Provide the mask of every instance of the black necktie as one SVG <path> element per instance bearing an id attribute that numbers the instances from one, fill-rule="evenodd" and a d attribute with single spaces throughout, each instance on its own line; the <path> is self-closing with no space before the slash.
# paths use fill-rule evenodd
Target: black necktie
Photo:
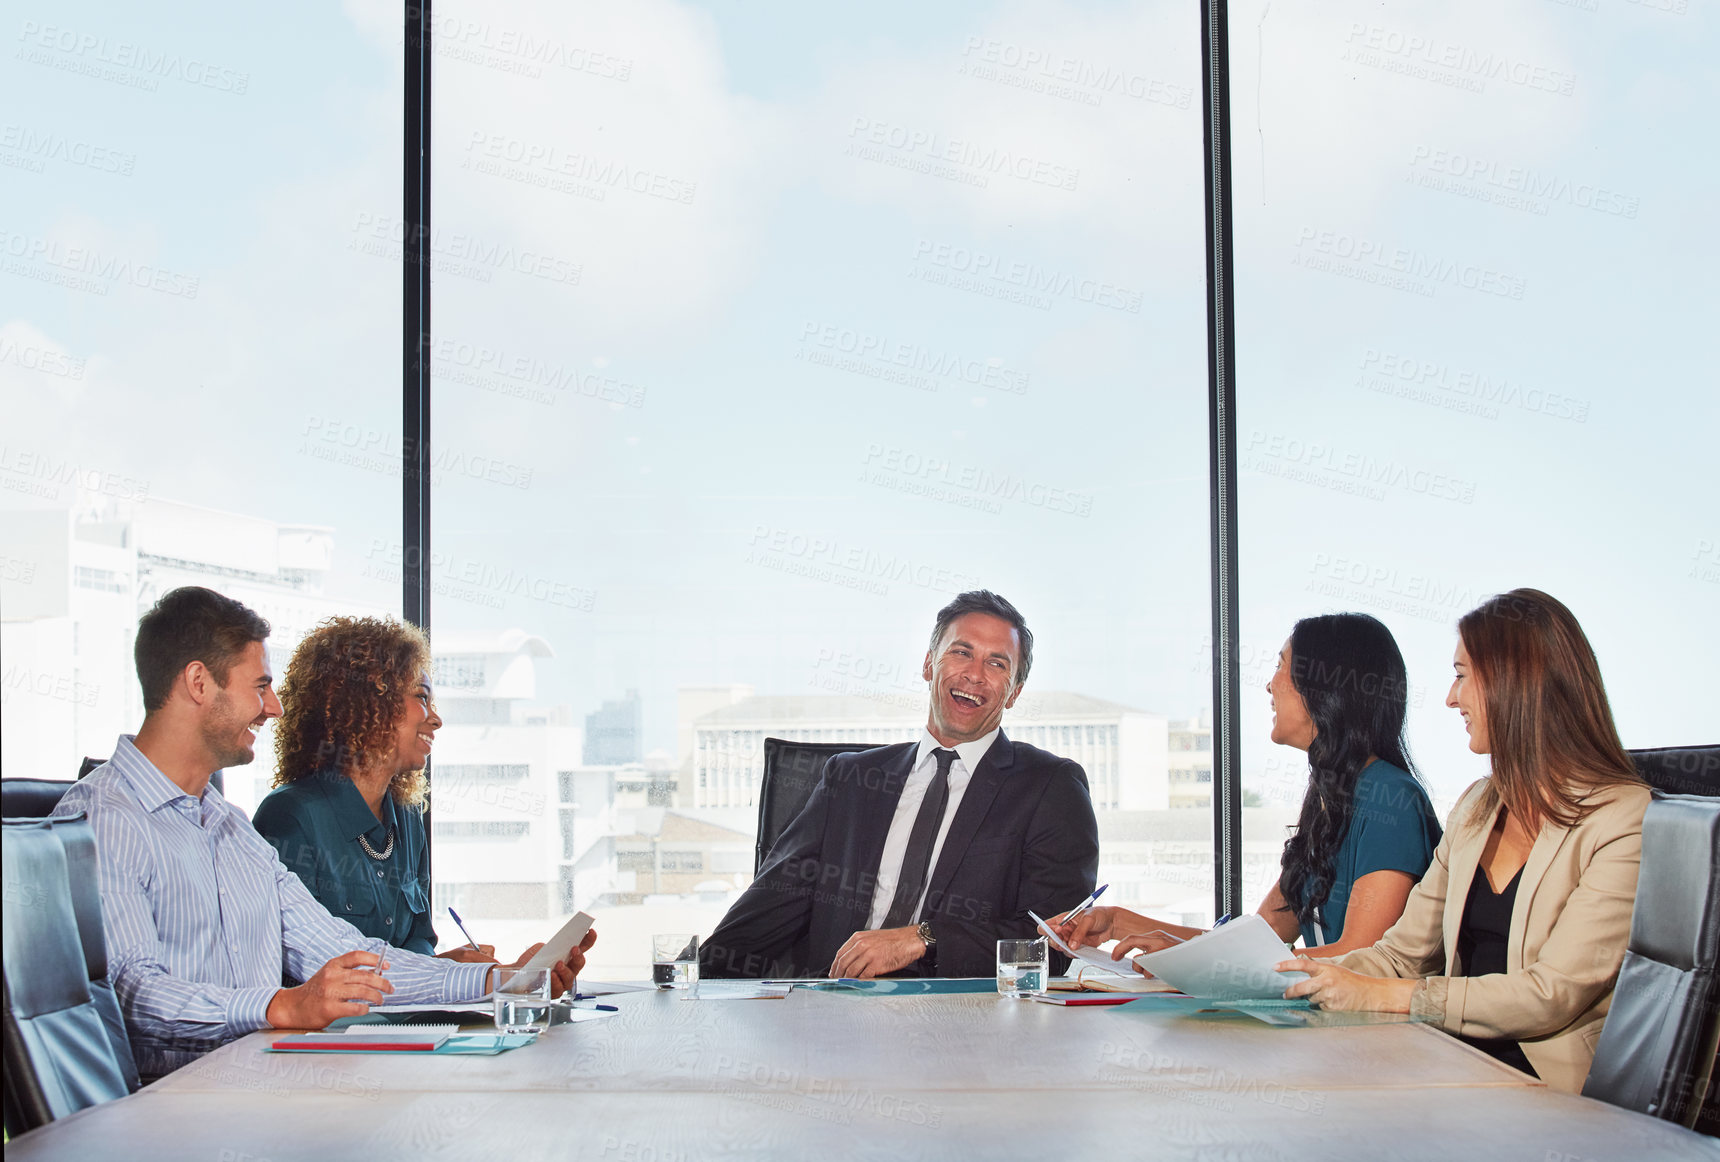
<path id="1" fill-rule="evenodd" d="M 953 749 L 937 748 L 932 753 L 937 763 L 936 772 L 927 788 L 911 831 L 895 893 L 883 924 L 886 929 L 904 926 L 912 922 L 927 881 L 933 849 L 949 797 L 948 774 L 957 754 Z"/>

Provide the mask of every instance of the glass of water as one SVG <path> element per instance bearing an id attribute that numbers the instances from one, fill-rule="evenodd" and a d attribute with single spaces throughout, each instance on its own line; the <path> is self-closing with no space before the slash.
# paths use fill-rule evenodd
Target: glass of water
<path id="1" fill-rule="evenodd" d="M 1001 995 L 1016 999 L 1020 999 L 1046 991 L 1049 971 L 1048 941 L 1043 937 L 1032 939 L 1005 939 L 997 941 L 997 987 Z"/>
<path id="2" fill-rule="evenodd" d="M 509 1034 L 540 1033 L 549 1027 L 553 1000 L 553 971 L 549 969 L 526 971 L 500 965 L 497 970 L 498 980 L 493 999 L 495 1024 L 499 1032 Z"/>
<path id="3" fill-rule="evenodd" d="M 698 950 L 698 936 L 689 934 L 661 934 L 653 937 L 653 983 L 658 990 L 695 989 L 699 979 Z"/>

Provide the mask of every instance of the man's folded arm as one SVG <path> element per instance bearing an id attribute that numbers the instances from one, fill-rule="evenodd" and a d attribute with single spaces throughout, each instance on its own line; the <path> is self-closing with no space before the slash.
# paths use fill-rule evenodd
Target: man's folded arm
<path id="1" fill-rule="evenodd" d="M 288 973 L 302 983 L 333 958 L 356 949 L 379 954 L 389 966 L 384 975 L 394 989 L 384 1003 L 431 1003 L 475 1000 L 485 995 L 489 965 L 481 963 L 466 963 L 417 954 L 364 935 L 349 923 L 333 916 L 308 890 L 299 876 L 276 858 L 276 886 L 280 902 L 284 963 Z"/>
<path id="2" fill-rule="evenodd" d="M 830 769 L 846 756 L 834 756 L 803 809 L 777 839 L 757 877 L 731 907 L 701 948 L 701 973 L 716 977 L 755 977 L 767 974 L 808 930 L 817 888 L 829 878 L 824 875 L 823 843 L 830 798 Z"/>

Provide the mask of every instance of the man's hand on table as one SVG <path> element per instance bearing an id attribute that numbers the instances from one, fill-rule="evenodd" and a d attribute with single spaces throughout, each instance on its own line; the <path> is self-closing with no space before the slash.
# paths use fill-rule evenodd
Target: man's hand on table
<path id="1" fill-rule="evenodd" d="M 272 1027 L 294 1029 L 321 1029 L 340 1017 L 364 1015 L 370 1006 L 383 1003 L 394 987 L 381 974 L 388 966 L 376 953 L 353 951 L 330 960 L 302 985 L 277 991 L 267 1007 L 265 1018 Z"/>
<path id="2" fill-rule="evenodd" d="M 870 979 L 904 968 L 922 958 L 928 950 L 919 935 L 917 925 L 896 928 L 855 932 L 837 953 L 828 975 L 832 978 Z"/>

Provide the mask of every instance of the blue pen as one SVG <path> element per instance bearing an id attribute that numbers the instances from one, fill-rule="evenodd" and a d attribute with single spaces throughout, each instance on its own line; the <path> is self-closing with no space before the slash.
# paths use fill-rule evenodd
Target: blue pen
<path id="1" fill-rule="evenodd" d="M 452 907 L 448 907 L 448 912 L 455 922 L 457 926 L 466 937 L 470 948 L 475 951 L 482 951 L 465 928 L 461 919 L 456 911 Z"/>
<path id="2" fill-rule="evenodd" d="M 1082 914 L 1093 906 L 1109 885 L 1105 884 L 1099 886 L 1091 895 L 1063 918 L 1060 926 L 1070 924 Z"/>
<path id="3" fill-rule="evenodd" d="M 1217 920 L 1214 925 L 1214 928 L 1221 926 L 1230 921 L 1232 917 L 1230 913 L 1226 913 Z"/>

